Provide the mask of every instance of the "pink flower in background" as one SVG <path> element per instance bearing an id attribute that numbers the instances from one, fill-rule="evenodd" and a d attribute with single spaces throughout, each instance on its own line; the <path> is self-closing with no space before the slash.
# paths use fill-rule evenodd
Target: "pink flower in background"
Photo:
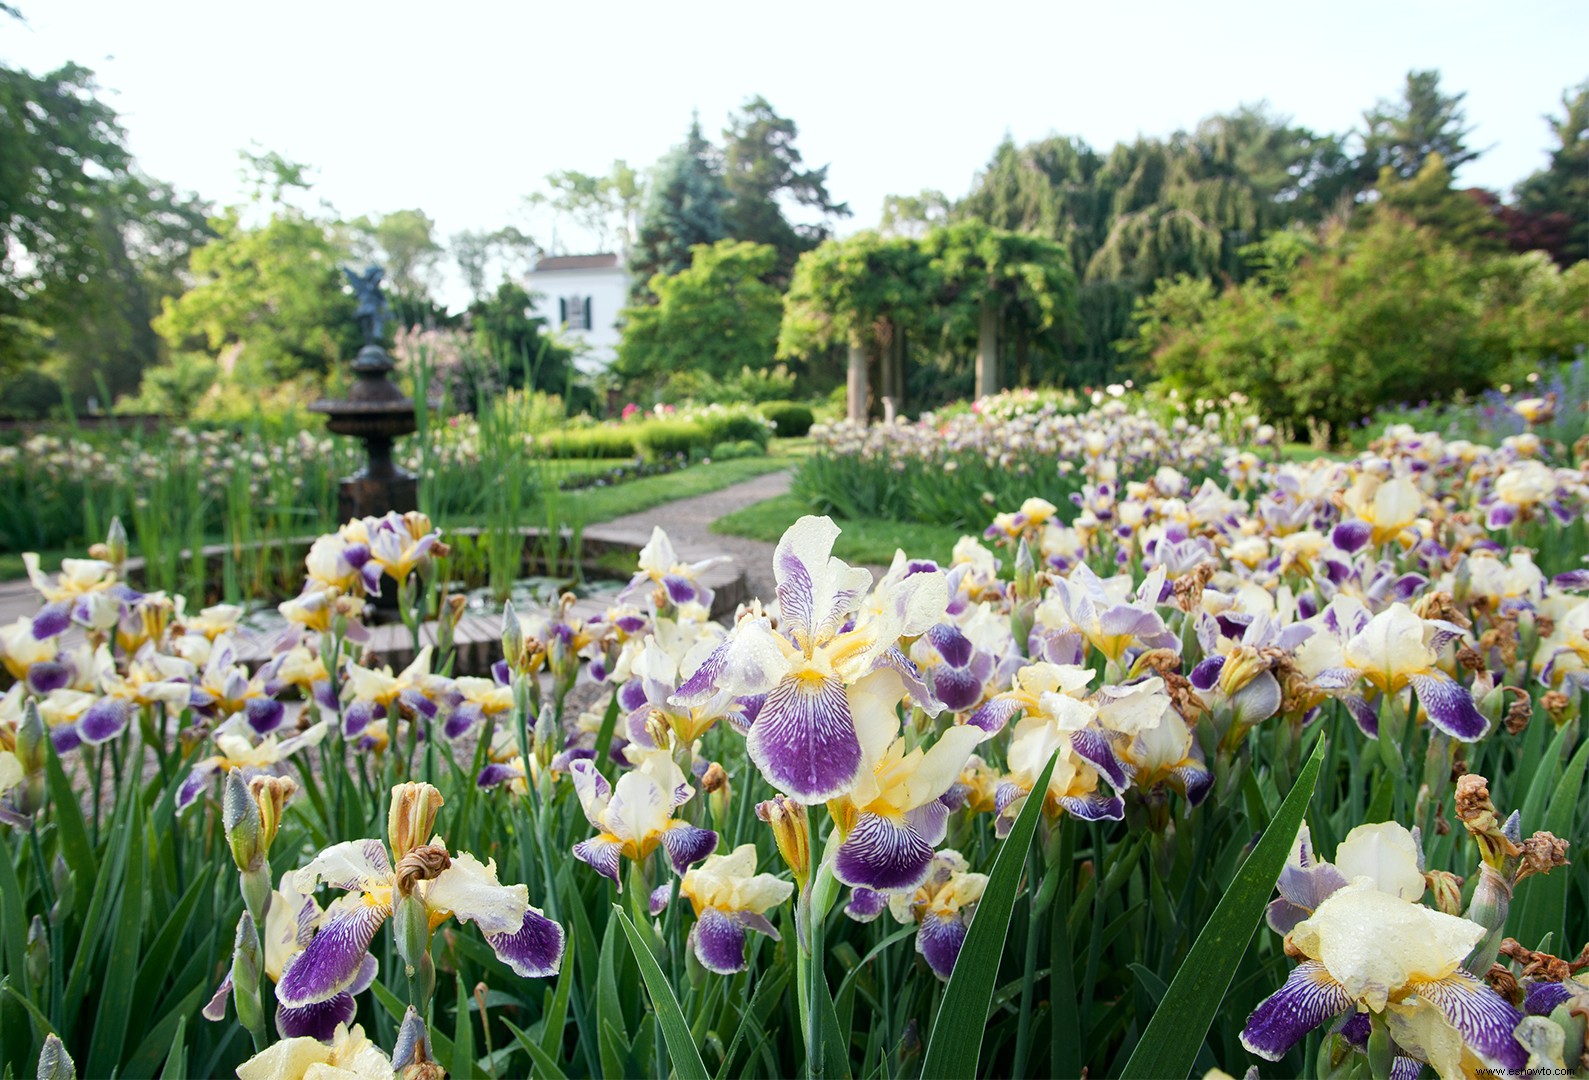
<path id="1" fill-rule="evenodd" d="M 624 407 L 622 411 L 622 419 L 626 421 L 641 412 L 640 407 L 636 404 L 631 402 Z"/>

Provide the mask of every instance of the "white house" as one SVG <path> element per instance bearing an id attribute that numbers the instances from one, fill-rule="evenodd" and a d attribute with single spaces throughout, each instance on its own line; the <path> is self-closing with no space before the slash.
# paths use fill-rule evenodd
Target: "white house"
<path id="1" fill-rule="evenodd" d="M 566 340 L 583 343 L 584 347 L 576 362 L 582 371 L 595 372 L 605 369 L 614 361 L 620 335 L 617 325 L 619 313 L 627 303 L 630 280 L 619 254 L 542 256 L 528 276 L 527 287 L 534 297 L 533 314 L 542 318 Z"/>

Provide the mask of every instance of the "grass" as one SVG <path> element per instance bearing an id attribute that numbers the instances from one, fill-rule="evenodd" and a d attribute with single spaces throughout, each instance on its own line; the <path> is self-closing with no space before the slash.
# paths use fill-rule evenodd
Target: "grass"
<path id="1" fill-rule="evenodd" d="M 787 469 L 792 462 L 775 448 L 768 456 L 736 459 L 692 466 L 677 472 L 635 480 L 607 488 L 593 488 L 554 494 L 557 516 L 562 520 L 590 525 L 646 510 L 662 504 L 707 493 L 769 473 Z"/>
<path id="2" fill-rule="evenodd" d="M 907 523 L 877 518 L 838 519 L 842 532 L 835 543 L 833 555 L 853 564 L 889 565 L 896 550 L 902 548 L 911 556 L 931 558 L 947 565 L 955 543 L 965 531 L 954 527 L 916 523 Z M 718 519 L 710 526 L 714 532 L 776 543 L 790 524 L 812 510 L 794 495 L 783 495 L 759 502 Z"/>

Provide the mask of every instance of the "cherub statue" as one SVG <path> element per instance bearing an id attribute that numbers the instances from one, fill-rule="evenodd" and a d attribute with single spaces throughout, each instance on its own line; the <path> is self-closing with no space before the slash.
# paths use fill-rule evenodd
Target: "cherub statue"
<path id="1" fill-rule="evenodd" d="M 388 305 L 380 287 L 385 272 L 381 267 L 371 264 L 361 273 L 344 266 L 344 273 L 357 298 L 356 317 L 367 344 L 379 344 L 384 324 L 388 316 Z"/>

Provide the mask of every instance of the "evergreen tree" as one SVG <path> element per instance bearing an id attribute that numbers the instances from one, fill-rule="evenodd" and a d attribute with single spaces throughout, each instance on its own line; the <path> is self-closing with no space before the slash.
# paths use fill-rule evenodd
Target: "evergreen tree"
<path id="1" fill-rule="evenodd" d="M 1563 116 L 1547 118 L 1557 137 L 1559 146 L 1551 152 L 1549 165 L 1520 183 L 1515 191 L 1516 209 L 1530 220 L 1535 242 L 1530 245 L 1548 250 L 1559 265 L 1564 267 L 1589 258 L 1589 80 L 1563 95 Z"/>
<path id="2" fill-rule="evenodd" d="M 1362 149 L 1355 171 L 1364 188 L 1376 182 L 1381 170 L 1388 167 L 1404 180 L 1416 177 L 1430 154 L 1439 153 L 1451 174 L 1483 153 L 1469 148 L 1466 140 L 1473 130 L 1465 125 L 1465 114 L 1461 106 L 1465 93 L 1450 95 L 1441 93 L 1438 70 L 1408 71 L 1401 102 L 1383 100 L 1364 114 L 1365 130 L 1361 133 Z"/>
<path id="3" fill-rule="evenodd" d="M 634 281 L 631 294 L 638 302 L 654 302 L 648 281 L 656 274 L 673 275 L 689 266 L 693 246 L 714 243 L 728 235 L 723 213 L 730 196 L 715 158 L 715 150 L 703 136 L 698 118 L 694 119 L 685 143 L 675 148 L 659 162 L 640 220 L 638 243 L 631 254 L 629 268 Z"/>
<path id="4" fill-rule="evenodd" d="M 741 241 L 771 245 L 778 253 L 772 277 L 786 282 L 798 255 L 813 248 L 831 234 L 828 219 L 851 216 L 848 204 L 833 202 L 826 185 L 828 166 L 808 170 L 794 144 L 799 129 L 792 120 L 779 116 L 764 98 L 757 96 L 747 100 L 724 131 L 724 178 L 730 200 L 724 210 L 724 222 L 729 236 Z M 786 217 L 780 200 L 786 198 L 821 215 L 822 220 L 814 224 L 792 224 Z"/>

